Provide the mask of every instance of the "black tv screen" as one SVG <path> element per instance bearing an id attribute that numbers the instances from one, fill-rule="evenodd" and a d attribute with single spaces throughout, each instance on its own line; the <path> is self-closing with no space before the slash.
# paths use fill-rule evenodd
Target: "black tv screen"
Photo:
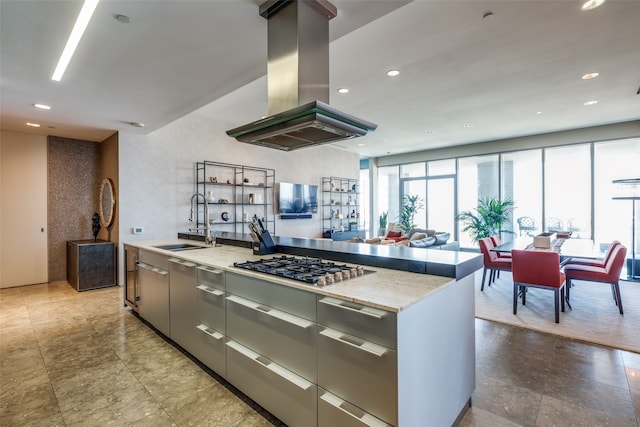
<path id="1" fill-rule="evenodd" d="M 279 214 L 308 214 L 317 213 L 318 205 L 317 199 L 318 185 L 296 184 L 281 182 L 279 189 Z"/>

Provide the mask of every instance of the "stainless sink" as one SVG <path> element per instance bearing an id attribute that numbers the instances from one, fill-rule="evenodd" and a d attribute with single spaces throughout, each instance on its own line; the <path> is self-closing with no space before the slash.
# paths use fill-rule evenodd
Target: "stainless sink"
<path id="1" fill-rule="evenodd" d="M 175 244 L 161 245 L 153 246 L 156 248 L 171 251 L 184 251 L 188 250 L 203 249 L 207 247 L 203 246 L 184 243 L 178 243 L 180 244 Z"/>

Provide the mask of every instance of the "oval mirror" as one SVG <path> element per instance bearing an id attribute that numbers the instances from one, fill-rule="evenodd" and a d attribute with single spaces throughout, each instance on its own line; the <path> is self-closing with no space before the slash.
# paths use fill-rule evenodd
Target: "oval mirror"
<path id="1" fill-rule="evenodd" d="M 102 183 L 100 189 L 99 202 L 99 208 L 100 222 L 103 227 L 108 228 L 112 225 L 114 218 L 114 214 L 115 200 L 113 184 L 109 178 L 105 178 Z"/>

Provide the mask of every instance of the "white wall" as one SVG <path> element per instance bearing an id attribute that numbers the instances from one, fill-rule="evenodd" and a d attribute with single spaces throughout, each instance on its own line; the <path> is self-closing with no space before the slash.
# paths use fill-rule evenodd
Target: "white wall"
<path id="1" fill-rule="evenodd" d="M 185 231 L 193 224 L 188 222 L 190 198 L 195 189 L 194 166 L 196 162 L 205 160 L 275 169 L 276 183 L 281 181 L 320 185 L 322 176 L 359 177 L 359 155 L 326 145 L 287 152 L 240 143 L 226 135 L 225 131 L 236 125 L 216 122 L 194 112 L 146 136 L 123 133 L 119 134 L 119 192 L 120 242 L 164 238 L 175 238 L 178 231 Z M 317 213 L 313 219 L 295 220 L 276 220 L 276 234 L 282 236 L 307 237 L 322 237 L 321 213 Z M 140 235 L 131 234 L 132 226 L 142 226 L 145 231 Z"/>
<path id="2" fill-rule="evenodd" d="M 47 137 L 0 130 L 0 287 L 7 287 L 48 282 L 47 237 Z"/>

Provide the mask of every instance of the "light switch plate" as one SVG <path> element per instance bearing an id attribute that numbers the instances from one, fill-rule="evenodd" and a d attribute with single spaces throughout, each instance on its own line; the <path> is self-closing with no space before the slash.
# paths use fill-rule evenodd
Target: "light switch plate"
<path id="1" fill-rule="evenodd" d="M 132 230 L 132 234 L 139 234 L 143 233 L 143 228 L 141 227 L 132 227 L 131 232 Z"/>

